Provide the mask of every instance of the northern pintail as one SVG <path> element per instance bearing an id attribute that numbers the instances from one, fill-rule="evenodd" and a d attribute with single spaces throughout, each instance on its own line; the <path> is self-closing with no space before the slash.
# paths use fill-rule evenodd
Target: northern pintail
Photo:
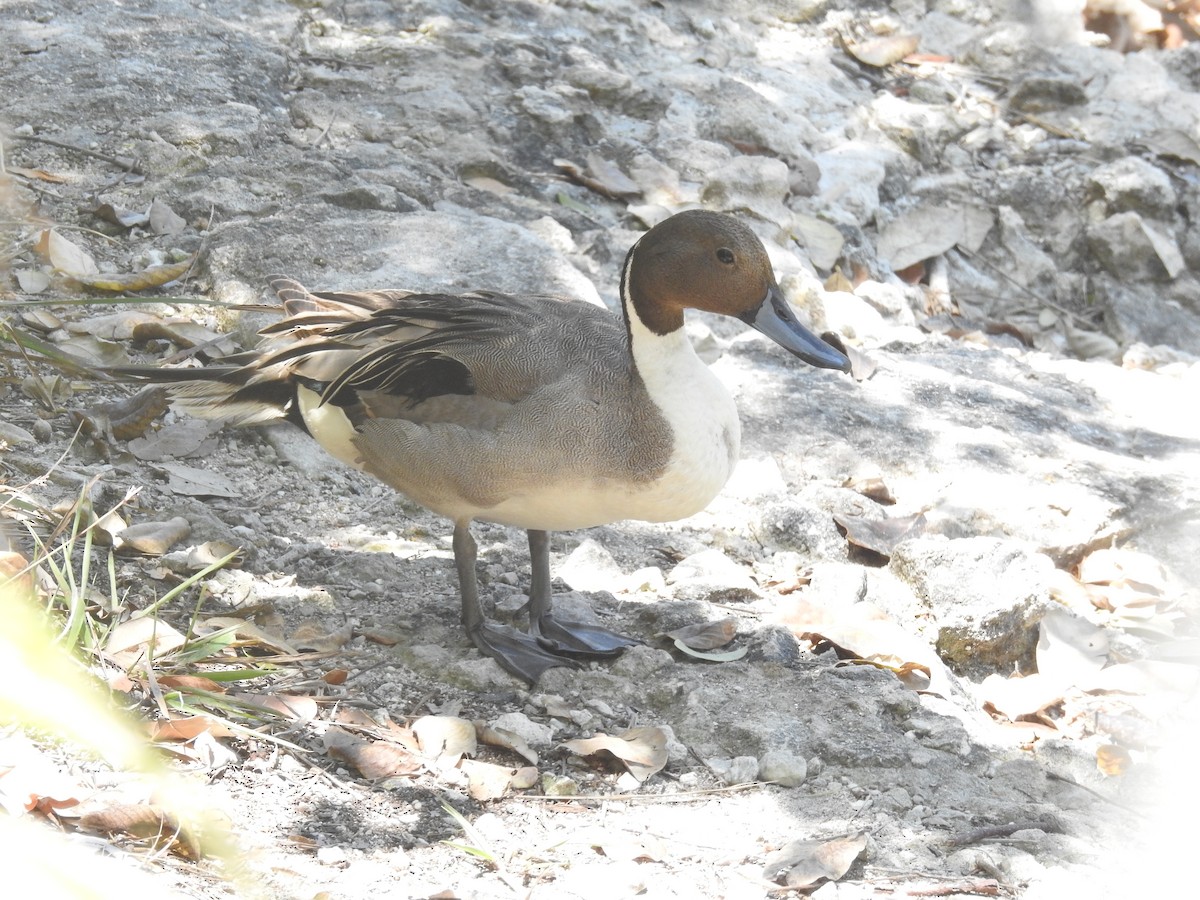
<path id="1" fill-rule="evenodd" d="M 337 458 L 381 480 L 454 524 L 453 543 L 465 627 L 475 647 L 521 678 L 534 682 L 550 666 L 577 665 L 576 659 L 615 656 L 636 641 L 598 627 L 556 620 L 551 611 L 548 531 L 590 527 L 628 519 L 668 522 L 701 511 L 725 484 L 739 456 L 740 424 L 732 397 L 696 354 L 684 333 L 684 309 L 694 308 L 739 318 L 812 366 L 849 371 L 848 359 L 801 326 L 782 295 L 763 245 L 748 227 L 728 215 L 693 209 L 676 214 L 646 232 L 627 253 L 621 276 L 621 317 L 590 304 L 537 295 L 512 295 L 483 291 L 455 295 L 394 290 L 313 293 L 287 277 L 269 282 L 283 304 L 284 319 L 263 329 L 259 348 L 202 368 L 125 370 L 148 380 L 173 382 L 175 394 L 190 411 L 247 425 L 290 419 Z M 475 542 L 468 526 L 477 519 L 526 529 L 532 559 L 528 633 L 487 621 L 478 597 Z"/>

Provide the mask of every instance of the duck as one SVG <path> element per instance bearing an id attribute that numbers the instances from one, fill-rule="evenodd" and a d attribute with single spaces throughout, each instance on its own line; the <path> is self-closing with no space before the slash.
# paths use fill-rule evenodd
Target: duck
<path id="1" fill-rule="evenodd" d="M 549 534 L 631 520 L 662 522 L 685 518 L 705 508 L 730 477 L 740 453 L 740 423 L 733 397 L 698 356 L 684 330 L 685 310 L 696 309 L 740 319 L 810 366 L 850 372 L 849 359 L 800 323 L 780 289 L 765 247 L 748 225 L 728 214 L 697 208 L 676 213 L 650 228 L 630 247 L 621 270 L 619 315 L 592 303 L 540 294 L 426 292 L 398 289 L 313 292 L 288 276 L 269 279 L 283 316 L 261 330 L 255 349 L 191 367 L 127 367 L 120 375 L 166 384 L 185 411 L 243 426 L 291 421 L 335 457 L 450 521 L 464 630 L 476 649 L 531 685 L 548 669 L 615 657 L 639 641 L 596 625 L 562 620 L 552 610 Z M 479 598 L 474 520 L 525 529 L 531 556 L 527 631 L 488 620 Z"/>

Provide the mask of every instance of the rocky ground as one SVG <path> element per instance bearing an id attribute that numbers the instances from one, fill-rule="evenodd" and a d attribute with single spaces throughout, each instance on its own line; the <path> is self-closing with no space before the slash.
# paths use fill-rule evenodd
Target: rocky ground
<path id="1" fill-rule="evenodd" d="M 288 732 L 301 755 L 235 735 L 189 757 L 228 819 L 264 894 L 281 897 L 760 897 L 813 882 L 822 897 L 1130 895 L 1184 882 L 1184 825 L 1196 782 L 1190 761 L 1200 537 L 1200 282 L 1200 46 L 1174 21 L 1164 50 L 1141 18 L 1116 15 L 1128 54 L 1114 51 L 1069 3 L 582 2 L 175 1 L 0 3 L 0 139 L 4 140 L 0 288 L 6 322 L 92 361 L 146 360 L 227 329 L 244 346 L 263 319 L 177 302 L 181 295 L 227 303 L 259 301 L 266 275 L 285 271 L 315 288 L 451 286 L 556 292 L 612 305 L 624 251 L 649 224 L 692 204 L 736 212 L 763 236 L 788 295 L 818 329 L 837 333 L 856 356 L 855 377 L 806 368 L 739 324 L 696 316 L 690 333 L 740 403 L 745 460 L 729 486 L 704 514 L 669 526 L 626 523 L 553 538 L 558 603 L 646 641 L 613 663 L 551 672 L 530 690 L 471 649 L 460 631 L 447 524 L 330 460 L 293 432 L 212 431 L 168 412 L 140 437 L 106 433 L 103 403 L 124 393 L 11 360 L 0 412 L 6 484 L 49 508 L 100 475 L 91 497 L 104 508 L 139 486 L 132 523 L 186 520 L 183 548 L 217 540 L 245 548 L 243 563 L 212 578 L 207 601 L 215 612 L 257 609 L 296 647 L 328 648 L 300 664 L 309 675 L 345 669 L 345 684 L 308 687 L 321 712 Z M 403 723 L 422 714 L 478 720 L 520 735 L 537 754 L 531 784 L 491 799 L 467 766 L 428 759 L 414 772 L 373 778 L 328 749 L 334 701 Z M 512 616 L 524 600 L 528 563 L 521 533 L 479 525 L 481 579 L 498 616 Z M 165 299 L 119 312 L 54 304 L 94 287 L 188 268 L 186 280 L 145 292 Z M 604 766 L 565 742 L 649 727 L 651 766 Z M 170 565 L 157 556 L 121 558 L 118 577 L 134 606 L 167 589 Z M 227 894 L 209 864 L 181 862 L 162 870 L 163 887 L 192 898 Z M 702 660 L 661 635 L 692 623 L 729 620 L 735 636 Z M 475 756 L 510 771 L 531 760 L 488 745 Z M 443 841 L 491 848 L 491 863 Z M 186 626 L 193 599 L 163 616 Z M 101 425 L 73 441 L 80 420 Z"/>

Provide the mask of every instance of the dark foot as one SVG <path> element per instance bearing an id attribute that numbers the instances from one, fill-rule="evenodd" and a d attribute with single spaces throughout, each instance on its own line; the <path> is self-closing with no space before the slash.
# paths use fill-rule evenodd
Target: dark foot
<path id="1" fill-rule="evenodd" d="M 555 667 L 579 668 L 580 662 L 555 652 L 553 648 L 544 646 L 546 642 L 510 627 L 488 623 L 468 631 L 471 640 L 480 651 L 498 662 L 506 671 L 534 685 L 545 670 Z"/>
<path id="2" fill-rule="evenodd" d="M 641 642 L 598 626 L 558 620 L 549 613 L 532 622 L 532 629 L 541 636 L 543 644 L 557 652 L 571 657 L 609 659 L 619 656 L 624 650 Z"/>

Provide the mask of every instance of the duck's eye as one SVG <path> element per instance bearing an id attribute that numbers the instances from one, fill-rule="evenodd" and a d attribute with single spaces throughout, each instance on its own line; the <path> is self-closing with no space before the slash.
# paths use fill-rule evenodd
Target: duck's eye
<path id="1" fill-rule="evenodd" d="M 719 261 L 727 265 L 732 265 L 735 261 L 735 256 L 732 250 L 723 247 L 716 250 L 716 255 Z"/>

